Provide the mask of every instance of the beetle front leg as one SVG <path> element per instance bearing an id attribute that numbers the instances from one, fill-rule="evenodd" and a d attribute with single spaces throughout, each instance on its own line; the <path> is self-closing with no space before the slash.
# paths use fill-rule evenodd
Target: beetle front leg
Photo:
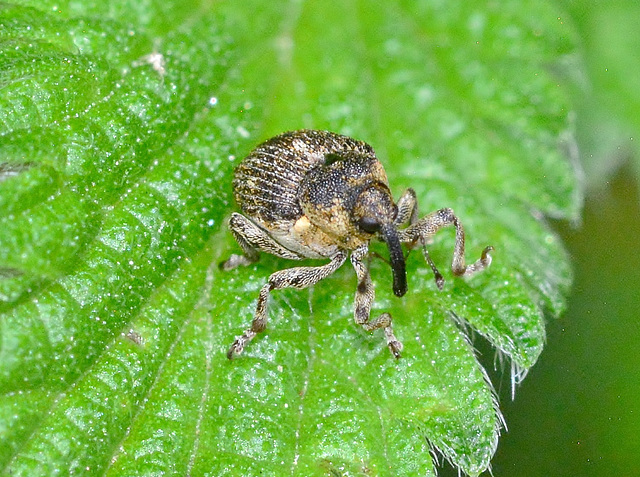
<path id="1" fill-rule="evenodd" d="M 490 252 L 495 249 L 491 246 L 486 247 L 477 261 L 470 265 L 465 265 L 465 240 L 464 229 L 459 219 L 450 208 L 444 208 L 432 213 L 421 219 L 417 223 L 399 231 L 399 236 L 402 243 L 414 243 L 419 242 L 424 245 L 428 239 L 438 232 L 441 228 L 453 225 L 456 231 L 456 237 L 453 258 L 451 268 L 454 275 L 459 276 L 469 276 L 481 271 L 488 267 L 491 262 L 491 257 Z M 432 267 L 434 267 L 427 253 L 426 257 Z"/>
<path id="2" fill-rule="evenodd" d="M 302 289 L 313 285 L 335 272 L 346 260 L 346 252 L 338 252 L 331 260 L 328 264 L 317 267 L 297 267 L 279 271 L 272 274 L 265 285 L 261 289 L 259 296 L 253 321 L 251 327 L 234 341 L 227 354 L 228 359 L 232 359 L 237 355 L 241 354 L 246 345 L 259 333 L 265 330 L 267 325 L 267 311 L 268 299 L 271 291 L 286 288 L 295 288 Z"/>
<path id="3" fill-rule="evenodd" d="M 383 327 L 388 347 L 396 359 L 401 357 L 400 353 L 403 348 L 402 343 L 395 337 L 392 327 L 392 319 L 390 313 L 384 313 L 372 320 L 370 316 L 371 310 L 371 306 L 375 296 L 374 288 L 368 268 L 364 261 L 368 254 L 368 246 L 365 244 L 355 250 L 351 253 L 351 261 L 356 273 L 358 281 L 355 300 L 354 313 L 355 322 L 360 325 L 367 331 L 372 331 Z"/>
<path id="4" fill-rule="evenodd" d="M 398 214 L 395 221 L 394 221 L 397 226 L 401 225 L 407 222 L 411 225 L 416 224 L 418 217 L 417 199 L 415 191 L 411 188 L 408 188 L 397 201 Z"/>

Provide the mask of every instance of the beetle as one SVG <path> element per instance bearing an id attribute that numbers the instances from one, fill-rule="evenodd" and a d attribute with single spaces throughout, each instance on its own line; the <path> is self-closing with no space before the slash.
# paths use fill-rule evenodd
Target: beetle
<path id="1" fill-rule="evenodd" d="M 255 148 L 235 169 L 233 183 L 234 198 L 243 213 L 231 213 L 229 228 L 244 253 L 231 255 L 221 266 L 224 271 L 259 260 L 259 252 L 266 252 L 285 259 L 330 259 L 325 265 L 295 267 L 272 273 L 260 291 L 252 325 L 240 336 L 236 337 L 226 356 L 231 359 L 240 354 L 251 340 L 267 327 L 267 306 L 270 293 L 274 290 L 286 288 L 305 288 L 313 285 L 332 274 L 345 263 L 348 255 L 357 277 L 354 312 L 354 321 L 368 331 L 383 328 L 387 345 L 394 357 L 399 358 L 403 345 L 394 335 L 391 314 L 385 313 L 372 319 L 370 314 L 375 292 L 368 268 L 369 244 L 373 238 L 385 242 L 388 248 L 393 279 L 393 293 L 400 298 L 407 292 L 405 261 L 401 243 L 410 249 L 420 245 L 433 272 L 439 290 L 443 287 L 444 279 L 429 256 L 426 247 L 427 241 L 441 228 L 453 225 L 457 231 L 451 269 L 455 276 L 470 276 L 490 266 L 492 246 L 486 247 L 477 261 L 467 266 L 464 259 L 465 239 L 463 226 L 451 208 L 444 208 L 419 219 L 416 193 L 410 188 L 394 203 L 386 174 L 372 147 L 364 142 L 331 132 L 314 130 L 298 130 L 284 133 L 267 140 Z"/>

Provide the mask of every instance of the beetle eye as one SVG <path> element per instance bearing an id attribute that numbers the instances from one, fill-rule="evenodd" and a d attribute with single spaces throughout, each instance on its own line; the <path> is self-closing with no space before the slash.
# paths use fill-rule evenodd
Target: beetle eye
<path id="1" fill-rule="evenodd" d="M 357 224 L 360 229 L 365 232 L 372 234 L 378 232 L 380 229 L 380 224 L 375 218 L 369 217 L 363 217 L 359 219 Z"/>

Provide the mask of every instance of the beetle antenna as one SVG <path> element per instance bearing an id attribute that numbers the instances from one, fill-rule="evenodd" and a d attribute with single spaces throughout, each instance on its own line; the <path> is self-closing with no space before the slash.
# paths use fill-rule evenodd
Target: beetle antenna
<path id="1" fill-rule="evenodd" d="M 423 252 L 426 260 L 430 266 L 434 274 L 435 281 L 437 286 L 439 290 L 442 290 L 444 285 L 444 278 L 437 268 L 435 264 L 432 260 L 425 245 L 423 245 Z"/>
<path id="2" fill-rule="evenodd" d="M 401 297 L 407 292 L 407 286 L 405 261 L 402 249 L 396 228 L 391 224 L 382 226 L 380 232 L 384 240 L 387 244 L 389 250 L 391 266 L 393 273 L 393 291 L 396 296 Z"/>

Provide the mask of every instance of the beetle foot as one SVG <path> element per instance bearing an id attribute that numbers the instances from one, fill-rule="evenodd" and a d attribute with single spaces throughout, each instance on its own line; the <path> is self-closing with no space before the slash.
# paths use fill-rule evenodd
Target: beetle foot
<path id="1" fill-rule="evenodd" d="M 231 360 L 240 355 L 243 351 L 246 345 L 255 337 L 257 333 L 251 330 L 247 330 L 242 336 L 238 336 L 228 351 L 227 356 L 228 359 Z"/>
<path id="2" fill-rule="evenodd" d="M 384 329 L 385 336 L 387 341 L 387 345 L 395 358 L 398 359 L 401 357 L 401 352 L 403 348 L 403 344 L 396 338 L 391 327 L 389 326 Z"/>
<path id="3" fill-rule="evenodd" d="M 493 246 L 488 246 L 483 249 L 480 259 L 471 265 L 467 266 L 462 275 L 465 276 L 470 276 L 487 268 L 492 263 L 492 259 L 491 252 L 495 250 Z"/>
<path id="4" fill-rule="evenodd" d="M 484 267 L 488 267 L 491 264 L 492 258 L 489 253 L 493 251 L 496 249 L 492 246 L 486 246 L 481 255 L 481 259 L 480 259 L 484 266 Z"/>
<path id="5" fill-rule="evenodd" d="M 226 260 L 220 263 L 219 268 L 224 271 L 229 271 L 234 269 L 240 266 L 247 266 L 255 262 L 243 255 L 233 254 Z"/>

